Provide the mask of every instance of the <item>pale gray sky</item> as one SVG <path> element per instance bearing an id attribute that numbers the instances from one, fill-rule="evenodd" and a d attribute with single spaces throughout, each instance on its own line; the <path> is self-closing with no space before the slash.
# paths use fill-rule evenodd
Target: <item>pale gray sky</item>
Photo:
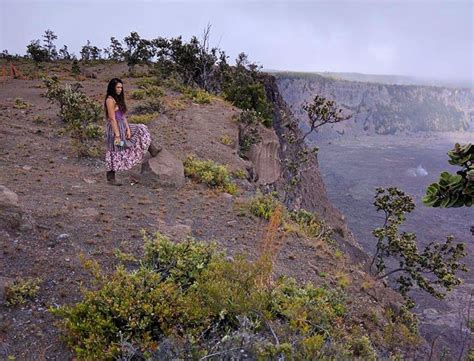
<path id="1" fill-rule="evenodd" d="M 150 0 L 132 1 L 114 0 L 60 0 L 52 1 L 0 0 L 0 51 L 7 48 L 10 53 L 24 54 L 29 40 L 40 39 L 46 29 L 52 29 L 58 36 L 56 43 L 58 49 L 65 43 L 76 55 L 87 40 L 102 48 L 108 46 L 112 35 L 121 40 L 132 31 L 136 31 L 144 38 L 183 36 L 187 41 L 192 35 L 200 36 L 207 23 L 212 24 L 211 45 L 218 45 L 229 55 L 232 63 L 239 52 L 245 51 L 251 60 L 269 69 L 308 71 L 358 72 L 373 74 L 393 74 L 456 79 L 474 79 L 474 1 L 391 1 L 381 0 L 351 1 L 202 1 L 170 1 Z"/>

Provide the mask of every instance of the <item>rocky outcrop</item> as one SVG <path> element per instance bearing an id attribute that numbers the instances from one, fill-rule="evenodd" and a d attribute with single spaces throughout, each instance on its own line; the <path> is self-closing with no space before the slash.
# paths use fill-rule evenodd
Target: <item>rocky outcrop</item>
<path id="1" fill-rule="evenodd" d="M 262 140 L 258 143 L 251 146 L 247 154 L 248 159 L 252 162 L 255 175 L 255 181 L 258 185 L 262 185 L 274 183 L 279 179 L 281 171 L 280 166 L 279 150 L 280 146 L 279 140 L 274 131 L 261 126 L 259 130 Z"/>
<path id="2" fill-rule="evenodd" d="M 305 114 L 300 110 L 304 102 L 311 102 L 315 95 L 320 95 L 335 101 L 337 105 L 353 115 L 351 119 L 333 126 L 322 127 L 319 133 L 325 137 L 336 137 L 346 134 L 356 135 L 393 134 L 427 131 L 474 131 L 474 89 L 457 89 L 444 87 L 386 84 L 342 80 L 329 78 L 315 74 L 303 76 L 284 74 L 277 76 L 277 84 L 283 98 L 292 108 L 295 116 L 303 120 Z M 301 121 L 301 127 L 305 129 L 305 124 Z"/>
<path id="3" fill-rule="evenodd" d="M 164 148 L 156 157 L 148 159 L 148 161 L 143 162 L 141 171 L 142 177 L 145 181 L 155 182 L 161 186 L 180 187 L 185 184 L 184 168 L 183 163 L 171 153 Z"/>

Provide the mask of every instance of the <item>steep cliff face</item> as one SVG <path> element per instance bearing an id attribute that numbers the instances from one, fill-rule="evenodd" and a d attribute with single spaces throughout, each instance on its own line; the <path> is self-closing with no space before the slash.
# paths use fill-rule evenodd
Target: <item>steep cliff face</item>
<path id="1" fill-rule="evenodd" d="M 321 131 L 325 136 L 340 135 L 350 132 L 350 134 L 394 134 L 424 131 L 474 131 L 474 89 L 457 89 L 441 87 L 385 84 L 359 82 L 333 79 L 317 75 L 301 75 L 277 74 L 277 84 L 283 98 L 291 107 L 297 117 L 304 119 L 300 106 L 306 101 L 310 102 L 316 94 L 335 100 L 338 106 L 353 114 L 351 120 L 329 127 L 323 127 Z"/>
<path id="2" fill-rule="evenodd" d="M 284 160 L 302 150 L 301 146 L 296 144 L 292 144 L 287 141 L 287 137 L 288 128 L 285 126 L 290 118 L 294 116 L 280 93 L 275 77 L 270 75 L 265 75 L 263 79 L 268 99 L 272 102 L 274 109 L 273 122 L 273 126 L 280 145 L 276 150 L 281 163 L 282 170 L 281 176 L 277 181 L 273 183 L 273 187 L 285 198 L 289 207 L 296 209 L 303 209 L 318 213 L 335 231 L 335 235 L 342 249 L 351 255 L 352 259 L 357 262 L 365 262 L 367 259 L 367 254 L 363 252 L 360 246 L 348 228 L 343 215 L 334 206 L 329 200 L 323 180 L 319 170 L 317 157 L 313 155 L 309 157 L 309 169 L 301 173 L 300 182 L 289 190 L 288 185 L 292 182 L 287 171 Z M 297 134 L 301 135 L 301 131 L 296 129 Z"/>

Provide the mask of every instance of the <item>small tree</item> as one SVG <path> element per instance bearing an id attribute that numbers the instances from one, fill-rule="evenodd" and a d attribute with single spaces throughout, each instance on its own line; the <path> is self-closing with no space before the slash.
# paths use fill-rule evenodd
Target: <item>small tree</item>
<path id="1" fill-rule="evenodd" d="M 97 60 L 101 59 L 101 49 L 96 46 L 91 46 L 90 49 L 90 59 L 93 60 Z"/>
<path id="2" fill-rule="evenodd" d="M 374 204 L 378 212 L 383 210 L 385 217 L 383 226 L 373 230 L 372 234 L 377 238 L 377 246 L 369 270 L 380 280 L 397 273 L 401 274 L 396 281 L 399 286 L 399 291 L 407 301 L 407 306 L 412 307 L 414 302 L 407 295 L 411 288 L 415 285 L 437 298 L 442 299 L 446 293 L 462 282 L 455 274 L 459 270 L 466 272 L 468 268 L 460 261 L 466 254 L 464 244 L 455 244 L 453 236 L 448 236 L 445 243 L 430 242 L 421 253 L 418 249 L 416 233 L 400 232 L 399 228 L 406 218 L 404 214 L 412 212 L 415 207 L 413 200 L 402 191 L 395 187 L 388 188 L 377 188 Z M 394 258 L 398 260 L 399 264 L 397 268 L 387 271 L 385 261 L 389 258 Z"/>
<path id="3" fill-rule="evenodd" d="M 90 42 L 91 41 L 87 40 L 87 44 L 82 47 L 80 52 L 82 61 L 89 61 L 91 58 L 91 47 Z"/>
<path id="4" fill-rule="evenodd" d="M 317 166 L 316 162 L 311 160 L 318 154 L 319 146 L 308 147 L 305 142 L 306 137 L 314 131 L 326 124 L 333 124 L 350 119 L 352 115 L 342 115 L 342 109 L 337 108 L 335 102 L 320 96 L 316 95 L 311 104 L 305 103 L 302 107 L 302 111 L 307 113 L 310 129 L 302 135 L 299 130 L 299 120 L 295 117 L 283 113 L 279 115 L 284 119 L 282 123 L 286 129 L 285 133 L 283 137 L 287 142 L 289 146 L 293 148 L 292 151 L 287 152 L 289 156 L 283 159 L 286 168 L 282 168 L 282 172 L 287 172 L 290 178 L 287 187 L 289 191 L 300 182 L 302 173 L 312 169 Z"/>
<path id="5" fill-rule="evenodd" d="M 68 49 L 67 45 L 64 45 L 59 51 L 59 58 L 65 60 L 71 60 L 72 58 L 68 50 Z"/>
<path id="6" fill-rule="evenodd" d="M 43 36 L 43 41 L 45 45 L 44 47 L 47 51 L 48 56 L 48 60 L 56 60 L 58 56 L 58 54 L 54 42 L 58 37 L 54 33 L 52 30 L 48 29 Z"/>
<path id="7" fill-rule="evenodd" d="M 81 72 L 78 61 L 77 59 L 73 59 L 73 61 L 71 67 L 71 73 L 75 75 L 76 76 L 78 76 L 80 73 Z"/>
<path id="8" fill-rule="evenodd" d="M 0 54 L 0 58 L 3 59 L 11 59 L 14 57 L 11 54 L 10 55 L 7 49 L 4 49 Z"/>
<path id="9" fill-rule="evenodd" d="M 426 196 L 422 199 L 424 204 L 431 207 L 460 207 L 465 206 L 469 207 L 473 205 L 474 201 L 474 144 L 470 144 L 461 145 L 457 142 L 454 148 L 447 153 L 450 158 L 448 163 L 461 167 L 461 170 L 457 171 L 455 175 L 445 172 L 441 173 L 439 182 L 431 184 L 426 191 Z"/>
<path id="10" fill-rule="evenodd" d="M 109 47 L 105 49 L 104 50 L 104 51 L 107 55 L 108 59 L 116 61 L 123 61 L 124 57 L 124 50 L 122 46 L 121 42 L 114 37 L 111 37 L 110 42 L 111 40 L 111 43 Z"/>
<path id="11" fill-rule="evenodd" d="M 103 136 L 103 128 L 101 122 L 102 107 L 80 90 L 82 86 L 78 83 L 72 85 L 68 84 L 62 85 L 55 76 L 51 78 L 42 78 L 47 89 L 46 96 L 51 103 L 57 103 L 60 108 L 58 115 L 63 121 L 67 130 L 70 134 L 72 138 L 74 146 L 80 156 L 98 156 L 100 153 L 100 140 Z"/>
<path id="12" fill-rule="evenodd" d="M 226 62 L 225 57 L 225 53 L 216 47 L 211 48 L 209 47 L 211 26 L 209 23 L 205 29 L 204 29 L 202 38 L 198 46 L 199 50 L 197 62 L 198 64 L 198 70 L 196 78 L 198 86 L 209 92 L 221 90 L 218 82 L 220 76 L 219 72 L 222 71 L 222 66 L 218 66 L 221 61 Z"/>
<path id="13" fill-rule="evenodd" d="M 260 80 L 260 70 L 258 64 L 248 62 L 248 56 L 244 53 L 240 53 L 236 59 L 236 66 L 233 68 L 227 68 L 227 72 L 224 75 L 224 81 L 222 87 L 225 99 L 231 102 L 236 106 L 245 110 L 255 110 L 260 118 L 264 120 L 263 124 L 267 127 L 271 127 L 273 116 L 273 109 L 272 104 L 268 101 L 264 85 Z"/>
<path id="14" fill-rule="evenodd" d="M 48 51 L 40 45 L 40 40 L 32 40 L 28 46 L 27 44 L 27 53 L 38 66 L 38 63 L 46 61 L 49 59 Z"/>
<path id="15" fill-rule="evenodd" d="M 326 124 L 333 124 L 338 123 L 351 118 L 351 115 L 344 116 L 340 113 L 342 113 L 342 109 L 337 108 L 334 101 L 330 100 L 318 95 L 316 95 L 313 100 L 310 104 L 306 102 L 301 109 L 307 113 L 310 129 L 301 137 L 303 142 L 307 136 L 320 127 Z"/>
<path id="16" fill-rule="evenodd" d="M 86 61 L 94 60 L 98 60 L 101 59 L 101 49 L 96 46 L 92 46 L 89 40 L 87 40 L 87 44 L 83 46 L 80 52 L 81 56 L 81 60 Z"/>
<path id="17" fill-rule="evenodd" d="M 125 59 L 129 68 L 129 72 L 133 72 L 135 65 L 143 63 L 149 63 L 153 56 L 153 50 L 152 43 L 148 40 L 140 38 L 139 34 L 136 32 L 130 32 L 131 34 L 123 39 L 128 49 L 124 52 Z"/>

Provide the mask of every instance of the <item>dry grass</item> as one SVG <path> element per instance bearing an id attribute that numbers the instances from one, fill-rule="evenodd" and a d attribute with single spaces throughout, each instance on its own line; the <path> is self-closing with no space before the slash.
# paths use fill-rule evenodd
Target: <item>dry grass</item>
<path id="1" fill-rule="evenodd" d="M 261 241 L 260 246 L 260 256 L 257 262 L 261 263 L 262 267 L 267 270 L 263 274 L 261 281 L 261 285 L 270 286 L 272 281 L 271 277 L 274 263 L 281 246 L 281 236 L 278 235 L 278 231 L 282 221 L 283 209 L 281 205 L 278 205 L 270 218 L 265 235 Z"/>

